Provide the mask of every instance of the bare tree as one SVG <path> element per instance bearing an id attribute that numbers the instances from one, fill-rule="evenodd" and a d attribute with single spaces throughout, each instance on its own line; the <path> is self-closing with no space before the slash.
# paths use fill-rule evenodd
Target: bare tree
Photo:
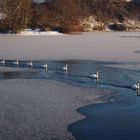
<path id="1" fill-rule="evenodd" d="M 55 19 L 56 23 L 60 25 L 65 29 L 68 27 L 69 28 L 68 30 L 70 30 L 71 27 L 76 25 L 76 23 L 77 25 L 79 20 L 78 17 L 79 19 L 78 14 L 79 13 L 78 9 L 79 11 L 78 6 L 78 2 L 75 0 L 51 0 L 50 3 L 50 8 L 52 12 L 53 10 L 52 17 Z"/>
<path id="2" fill-rule="evenodd" d="M 16 7 L 14 9 L 11 14 L 10 19 L 13 25 L 14 29 L 15 30 L 27 28 L 28 25 L 30 21 L 32 14 L 32 1 L 30 0 L 20 0 Z"/>
<path id="3" fill-rule="evenodd" d="M 32 0 L 8 0 L 6 1 L 7 13 L 7 17 L 3 22 L 3 24 L 7 30 L 10 30 L 14 32 L 17 32 L 18 30 L 26 28 L 29 24 L 32 14 Z"/>

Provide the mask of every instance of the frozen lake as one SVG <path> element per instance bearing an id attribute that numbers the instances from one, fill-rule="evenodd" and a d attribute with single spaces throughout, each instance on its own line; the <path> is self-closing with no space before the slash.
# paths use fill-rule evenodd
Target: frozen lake
<path id="1" fill-rule="evenodd" d="M 140 49 L 140 32 L 96 32 L 94 33 L 84 33 L 80 35 L 48 36 L 22 36 L 10 35 L 6 36 L 2 35 L 0 37 L 0 59 L 11 59 L 32 60 L 57 60 L 80 59 L 97 60 L 118 61 L 139 61 L 140 57 L 139 53 Z"/>
<path id="2" fill-rule="evenodd" d="M 121 140 L 125 139 L 130 140 L 139 140 L 139 133 L 140 125 L 139 121 L 140 113 L 139 109 L 140 101 L 140 92 L 132 90 L 131 86 L 140 79 L 140 32 L 98 32 L 94 33 L 84 33 L 80 35 L 48 36 L 20 36 L 12 35 L 8 36 L 0 35 L 0 59 L 6 59 L 6 64 L 0 64 L 0 116 L 0 140 L 26 140 L 55 140 L 71 140 L 76 138 L 78 140 L 101 140 L 105 139 L 112 140 Z M 98 81 L 89 77 L 92 73 L 96 73 L 97 70 L 100 74 L 100 80 Z M 67 73 L 61 69 L 68 63 L 68 71 Z M 19 65 L 12 64 L 17 59 L 19 59 Z M 33 66 L 29 66 L 28 63 L 33 59 Z M 48 69 L 41 67 L 47 63 L 48 65 Z"/>
<path id="3" fill-rule="evenodd" d="M 140 91 L 135 91 L 130 87 L 140 79 L 140 69 L 135 70 L 135 65 L 140 66 L 140 62 L 112 62 L 85 60 L 57 61 L 33 61 L 33 66 L 26 65 L 28 61 L 20 61 L 18 66 L 12 63 L 14 61 L 10 60 L 0 66 L 0 86 L 1 92 L 0 107 L 1 114 L 0 123 L 2 124 L 1 131 L 1 139 L 9 140 L 9 136 L 11 140 L 26 139 L 34 139 L 38 140 L 43 139 L 50 140 L 55 138 L 60 140 L 67 139 L 67 140 L 74 139 L 68 131 L 73 133 L 77 140 L 94 140 L 92 139 L 101 140 L 106 137 L 109 140 L 116 139 L 114 140 L 126 138 L 132 140 L 132 138 L 139 139 L 139 133 L 140 125 L 139 121 L 140 113 L 139 109 Z M 98 81 L 89 77 L 92 73 L 96 73 L 97 69 L 100 74 L 100 80 Z M 62 67 L 68 64 L 68 72 L 63 71 Z M 48 65 L 48 69 L 42 68 L 41 66 L 47 63 Z M 127 65 L 131 69 L 122 68 L 118 68 Z M 76 112 L 78 108 L 78 112 L 86 116 L 86 118 Z"/>

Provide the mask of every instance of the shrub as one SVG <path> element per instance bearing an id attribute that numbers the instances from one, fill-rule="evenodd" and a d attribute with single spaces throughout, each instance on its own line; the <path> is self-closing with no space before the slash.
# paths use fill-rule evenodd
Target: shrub
<path id="1" fill-rule="evenodd" d="M 127 29 L 125 24 L 119 24 L 116 23 L 112 24 L 108 26 L 111 30 L 118 31 L 126 31 L 126 29 Z"/>

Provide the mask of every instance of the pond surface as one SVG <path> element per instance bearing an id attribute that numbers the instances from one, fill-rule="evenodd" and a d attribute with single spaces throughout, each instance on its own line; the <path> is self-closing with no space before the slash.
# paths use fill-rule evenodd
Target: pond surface
<path id="1" fill-rule="evenodd" d="M 140 65 L 139 61 L 134 64 L 130 62 L 126 64 L 133 69 L 119 68 L 118 65 L 122 66 L 126 63 L 104 62 L 84 60 L 59 61 L 34 61 L 32 67 L 28 65 L 28 61 L 20 61 L 20 65 L 14 65 L 12 60 L 9 61 L 6 61 L 6 64 L 0 64 L 2 66 L 7 67 L 20 68 L 25 68 L 21 71 L 13 71 L 13 70 L 5 72 L 1 71 L 0 74 L 0 79 L 48 79 L 55 80 L 68 83 L 76 86 L 80 86 L 98 88 L 103 90 L 106 89 L 110 90 L 116 95 L 112 97 L 114 98 L 111 102 L 100 104 L 95 104 L 88 106 L 80 108 L 77 111 L 85 115 L 86 119 L 75 122 L 68 127 L 68 130 L 75 136 L 77 140 L 125 140 L 123 139 L 132 140 L 139 140 L 140 120 L 139 122 L 140 116 L 140 99 L 139 95 L 140 95 L 139 91 L 132 90 L 131 86 L 135 83 L 140 80 L 140 69 L 135 70 L 135 64 Z M 95 79 L 90 78 L 91 73 L 92 74 L 97 72 L 95 71 L 99 71 L 100 77 L 99 82 Z M 64 64 L 68 64 L 68 71 L 63 71 Z M 46 69 L 41 66 L 48 64 L 48 68 Z M 105 100 L 109 100 L 112 95 L 110 94 Z M 117 67 L 114 66 L 117 65 Z"/>

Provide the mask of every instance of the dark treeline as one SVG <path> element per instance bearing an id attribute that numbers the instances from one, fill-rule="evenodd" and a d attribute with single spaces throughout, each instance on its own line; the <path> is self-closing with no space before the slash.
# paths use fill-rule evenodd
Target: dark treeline
<path id="1" fill-rule="evenodd" d="M 51 0 L 44 3 L 37 4 L 32 2 L 32 0 L 7 0 L 6 3 L 5 10 L 6 14 L 6 18 L 0 20 L 0 31 L 3 32 L 11 31 L 12 32 L 17 32 L 23 29 L 28 28 L 33 28 L 31 29 L 39 28 L 43 30 L 58 30 L 62 32 L 68 33 L 73 32 L 82 31 L 83 27 L 80 25 L 80 21 L 84 18 L 91 16 L 94 16 L 96 20 L 101 22 L 102 23 L 100 27 L 100 29 L 105 28 L 103 27 L 106 23 L 116 21 L 121 22 L 123 23 L 126 19 L 127 18 L 132 19 L 130 18 L 137 20 L 135 21 L 140 21 L 140 6 L 136 3 L 134 1 L 130 2 L 129 3 L 124 0 Z"/>

